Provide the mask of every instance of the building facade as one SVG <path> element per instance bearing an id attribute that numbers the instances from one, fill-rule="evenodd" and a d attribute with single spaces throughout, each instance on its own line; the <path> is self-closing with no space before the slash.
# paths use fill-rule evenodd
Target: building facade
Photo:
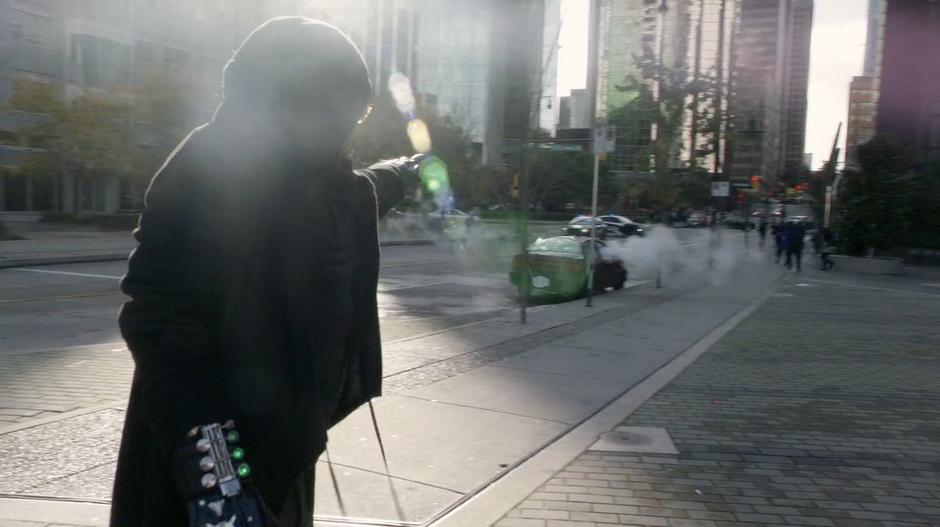
<path id="1" fill-rule="evenodd" d="M 876 77 L 870 76 L 855 76 L 851 81 L 849 93 L 849 101 L 846 128 L 846 168 L 857 168 L 857 155 L 858 147 L 872 138 L 875 134 L 875 119 L 878 96 L 878 81 Z"/>
<path id="2" fill-rule="evenodd" d="M 93 2 L 64 2 L 53 0 L 0 0 L 0 104 L 8 102 L 19 93 L 48 93 L 66 101 L 84 95 L 106 94 L 131 97 L 130 90 L 150 77 L 183 76 L 209 91 L 219 86 L 222 67 L 239 41 L 238 9 L 230 9 L 226 2 L 203 0 L 191 2 L 153 2 L 141 0 L 97 0 Z M 109 213 L 139 200 L 140 189 L 130 189 L 118 174 L 97 174 L 81 177 L 68 172 L 53 176 L 24 173 L 21 169 L 26 158 L 41 151 L 31 147 L 28 131 L 45 117 L 42 112 L 0 111 L 0 211 L 49 211 Z M 187 110 L 197 122 L 208 118 L 218 100 L 194 98 Z M 146 147 L 146 134 L 142 134 L 140 146 Z"/>
<path id="3" fill-rule="evenodd" d="M 770 187 L 792 184 L 803 174 L 809 62 L 813 13 L 813 0 L 742 0 L 735 39 L 733 94 L 732 155 L 729 161 L 730 179 L 744 183 L 752 176 L 759 175 Z"/>
<path id="4" fill-rule="evenodd" d="M 92 2 L 64 2 L 57 0 L 0 0 L 0 104 L 10 99 L 16 86 L 32 90 L 47 89 L 68 100 L 89 93 L 125 92 L 153 73 L 198 76 L 208 92 L 218 93 L 221 72 L 227 58 L 253 27 L 274 16 L 299 14 L 329 21 L 347 33 L 362 51 L 373 77 L 375 93 L 385 95 L 389 76 L 394 72 L 407 74 L 418 97 L 458 123 L 476 144 L 485 163 L 496 170 L 517 154 L 522 127 L 554 129 L 556 119 L 557 37 L 560 25 L 560 0 L 296 0 L 195 0 L 191 2 L 157 2 L 145 0 L 96 0 Z M 3 112 L 0 121 L 0 210 L 50 210 L 109 213 L 128 205 L 129 196 L 119 177 L 74 178 L 64 173 L 60 181 L 42 182 L 17 172 L 22 160 L 33 152 L 22 136 L 42 116 L 19 112 Z M 198 101 L 190 111 L 208 118 L 217 101 Z"/>
<path id="5" fill-rule="evenodd" d="M 610 167 L 628 179 L 648 176 L 656 163 L 653 144 L 660 141 L 662 161 L 658 164 L 672 170 L 698 169 L 722 172 L 720 161 L 725 147 L 724 134 L 714 127 L 720 123 L 714 116 L 726 114 L 729 101 L 731 40 L 736 17 L 737 0 L 602 0 L 600 20 L 597 117 L 608 121 L 617 128 L 617 151 L 607 157 Z M 656 116 L 661 113 L 671 115 L 665 120 Z"/>
<path id="6" fill-rule="evenodd" d="M 531 129 L 542 127 L 552 131 L 557 117 L 555 85 L 557 72 L 557 38 L 560 22 L 560 0 L 350 0 L 296 1 L 285 10 L 328 21 L 348 33 L 364 53 L 377 95 L 384 95 L 390 73 L 399 72 L 408 76 L 418 97 L 458 123 L 478 146 L 483 162 L 493 168 L 500 168 L 511 151 L 517 151 L 523 123 Z"/>
<path id="7" fill-rule="evenodd" d="M 858 147 L 874 137 L 879 91 L 885 8 L 885 0 L 869 0 L 868 9 L 864 65 L 862 75 L 853 77 L 849 89 L 849 105 L 846 129 L 845 164 L 846 168 L 857 169 L 858 165 L 857 153 Z"/>
<path id="8" fill-rule="evenodd" d="M 876 133 L 892 136 L 907 146 L 918 164 L 940 162 L 940 52 L 940 3 L 932 0 L 890 0 L 886 8 L 883 35 L 882 61 L 876 124 Z"/>

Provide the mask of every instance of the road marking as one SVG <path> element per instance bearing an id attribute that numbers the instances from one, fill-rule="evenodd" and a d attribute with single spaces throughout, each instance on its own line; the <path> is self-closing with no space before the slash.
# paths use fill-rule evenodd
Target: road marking
<path id="1" fill-rule="evenodd" d="M 940 283 L 921 283 L 920 285 L 931 287 L 933 287 L 940 288 Z"/>
<path id="2" fill-rule="evenodd" d="M 107 279 L 112 279 L 119 280 L 123 278 L 122 276 L 105 275 L 97 274 L 61 271 L 27 268 L 14 268 L 13 271 L 30 272 L 48 274 L 52 274 L 83 277 Z"/>
<path id="3" fill-rule="evenodd" d="M 440 282 L 434 282 L 412 285 L 396 287 L 382 288 L 381 287 L 376 290 L 379 292 L 393 292 L 417 288 L 434 286 L 437 285 L 442 285 L 455 283 L 452 281 L 442 281 Z"/>

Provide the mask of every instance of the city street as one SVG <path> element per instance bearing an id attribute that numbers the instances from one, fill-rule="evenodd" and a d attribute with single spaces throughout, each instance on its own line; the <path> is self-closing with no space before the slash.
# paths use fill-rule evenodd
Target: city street
<path id="1" fill-rule="evenodd" d="M 124 260 L 107 262 L 0 269 L 0 328 L 0 427 L 83 407 L 118 400 L 126 396 L 133 364 L 119 333 L 115 318 L 125 298 L 118 289 L 118 282 L 126 267 Z M 388 344 L 425 334 L 504 315 L 517 308 L 516 294 L 506 279 L 514 246 L 483 253 L 468 251 L 457 255 L 449 245 L 384 246 L 378 297 L 383 341 Z M 700 231 L 676 231 L 687 244 Z"/>
<path id="2" fill-rule="evenodd" d="M 116 287 L 126 267 L 126 262 L 103 262 L 0 270 L 0 349 L 4 359 L 0 364 L 0 425 L 118 399 L 126 396 L 132 365 L 117 328 L 116 315 L 125 298 Z M 496 255 L 456 257 L 448 248 L 431 246 L 385 247 L 381 276 L 379 302 L 384 342 L 389 342 L 505 314 L 516 303 L 507 282 L 508 256 Z"/>

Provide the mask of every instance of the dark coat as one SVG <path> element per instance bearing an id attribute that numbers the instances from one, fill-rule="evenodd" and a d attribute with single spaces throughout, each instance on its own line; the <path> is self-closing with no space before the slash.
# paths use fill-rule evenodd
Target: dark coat
<path id="1" fill-rule="evenodd" d="M 400 167 L 394 164 L 377 165 L 362 171 L 347 170 L 317 178 L 288 180 L 299 184 L 294 194 L 273 188 L 266 191 L 222 168 L 226 147 L 217 143 L 210 125 L 193 133 L 177 150 L 154 179 L 147 196 L 147 206 L 135 235 L 140 245 L 132 254 L 121 289 L 132 298 L 121 311 L 120 326 L 136 364 L 114 489 L 112 526 L 170 526 L 179 524 L 181 502 L 172 486 L 167 462 L 169 452 L 193 425 L 236 419 L 254 474 L 254 484 L 276 511 L 291 482 L 321 454 L 327 429 L 370 398 L 381 395 L 381 357 L 376 298 L 379 258 L 376 220 L 401 198 Z M 273 160 L 272 173 L 302 171 L 284 160 Z M 260 206 L 277 215 L 258 212 Z"/>

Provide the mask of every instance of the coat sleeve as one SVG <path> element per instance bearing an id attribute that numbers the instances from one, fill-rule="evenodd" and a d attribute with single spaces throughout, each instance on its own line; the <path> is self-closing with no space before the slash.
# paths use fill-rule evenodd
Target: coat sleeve
<path id="1" fill-rule="evenodd" d="M 139 244 L 129 258 L 128 272 L 121 282 L 121 290 L 131 298 L 123 307 L 119 317 L 120 329 L 136 363 L 135 382 L 143 416 L 166 456 L 184 439 L 187 431 L 197 425 L 224 421 L 232 416 L 225 399 L 220 379 L 225 373 L 213 370 L 210 338 L 206 326 L 196 318 L 186 275 L 188 261 L 190 205 L 192 201 L 181 172 L 181 145 L 153 179 L 145 199 L 146 206 L 134 235 Z"/>
<path id="2" fill-rule="evenodd" d="M 388 211 L 403 199 L 407 180 L 413 173 L 408 167 L 405 159 L 377 163 L 365 169 L 354 171 L 358 176 L 368 179 L 372 184 L 375 190 L 378 214 L 378 218 L 384 217 Z"/>

